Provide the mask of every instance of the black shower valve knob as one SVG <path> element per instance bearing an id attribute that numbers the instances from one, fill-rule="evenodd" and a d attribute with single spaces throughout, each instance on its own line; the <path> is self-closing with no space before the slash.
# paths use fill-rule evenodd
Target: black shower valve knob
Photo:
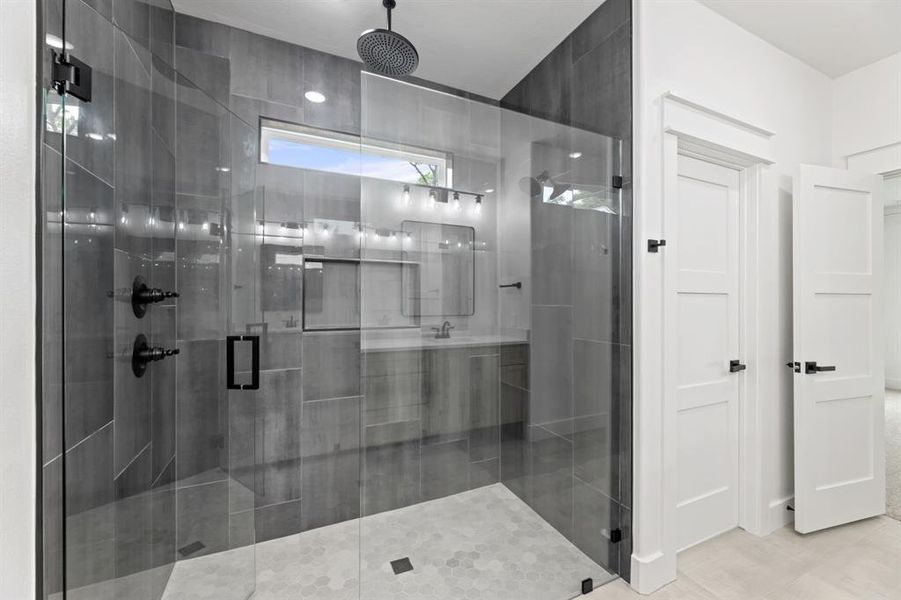
<path id="1" fill-rule="evenodd" d="M 134 341 L 131 360 L 133 372 L 136 377 L 143 376 L 149 363 L 159 361 L 170 356 L 178 355 L 181 351 L 177 348 L 170 349 L 159 347 L 151 347 L 145 335 L 139 334 Z"/>
<path id="2" fill-rule="evenodd" d="M 131 301 L 133 311 L 136 317 L 141 318 L 146 314 L 148 305 L 158 303 L 170 298 L 179 298 L 179 293 L 172 291 L 165 291 L 161 289 L 149 287 L 142 276 L 138 274 L 133 283 Z"/>
<path id="3" fill-rule="evenodd" d="M 169 298 L 178 298 L 179 296 L 178 292 L 168 291 L 164 291 L 158 288 L 149 288 L 138 294 L 138 301 L 145 304 L 157 303 Z"/>

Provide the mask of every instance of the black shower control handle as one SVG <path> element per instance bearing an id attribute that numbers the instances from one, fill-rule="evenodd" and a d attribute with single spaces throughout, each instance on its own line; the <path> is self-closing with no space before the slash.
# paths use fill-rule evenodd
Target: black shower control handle
<path id="1" fill-rule="evenodd" d="M 143 376 L 146 371 L 148 363 L 159 361 L 167 357 L 180 354 L 180 350 L 176 348 L 169 349 L 160 347 L 151 347 L 145 335 L 139 334 L 135 339 L 133 346 L 132 357 L 132 369 L 135 376 L 139 377 Z"/>
<path id="2" fill-rule="evenodd" d="M 162 301 L 169 298 L 179 298 L 179 293 L 171 291 L 164 291 L 158 288 L 149 288 L 140 293 L 137 298 L 139 302 L 145 304 L 161 302 Z"/>
<path id="3" fill-rule="evenodd" d="M 167 291 L 157 288 L 152 288 L 148 286 L 145 279 L 139 274 L 133 282 L 131 300 L 133 311 L 136 317 L 141 318 L 146 314 L 147 309 L 147 305 L 161 302 L 170 298 L 179 298 L 179 293 L 172 291 Z"/>

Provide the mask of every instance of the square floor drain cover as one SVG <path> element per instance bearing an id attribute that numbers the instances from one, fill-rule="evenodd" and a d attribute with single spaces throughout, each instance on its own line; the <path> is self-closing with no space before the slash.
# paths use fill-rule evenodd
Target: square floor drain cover
<path id="1" fill-rule="evenodd" d="M 412 564 L 408 556 L 400 559 L 395 560 L 390 563 L 395 574 L 395 576 L 413 570 Z"/>
<path id="2" fill-rule="evenodd" d="M 201 541 L 196 541 L 179 549 L 178 551 L 183 557 L 187 557 L 205 548 L 205 546 Z"/>

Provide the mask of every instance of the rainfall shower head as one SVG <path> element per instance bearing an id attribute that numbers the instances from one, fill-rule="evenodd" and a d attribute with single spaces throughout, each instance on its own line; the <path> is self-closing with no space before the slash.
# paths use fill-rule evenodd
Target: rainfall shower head
<path id="1" fill-rule="evenodd" d="M 373 71 L 380 74 L 391 76 L 401 76 L 410 74 L 417 68 L 419 61 L 418 52 L 412 43 L 401 35 L 391 30 L 391 12 L 396 6 L 396 0 L 383 0 L 383 5 L 387 10 L 388 29 L 371 29 L 362 33 L 357 42 L 357 50 L 364 64 Z"/>

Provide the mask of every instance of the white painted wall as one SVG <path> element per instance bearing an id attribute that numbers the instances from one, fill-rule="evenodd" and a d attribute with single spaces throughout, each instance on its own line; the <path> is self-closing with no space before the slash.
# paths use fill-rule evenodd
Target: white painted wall
<path id="1" fill-rule="evenodd" d="M 847 156 L 901 143 L 901 52 L 837 78 L 833 82 L 833 113 L 832 118 L 833 140 L 833 155 L 836 166 L 844 167 Z"/>
<path id="2" fill-rule="evenodd" d="M 675 562 L 669 532 L 663 522 L 667 499 L 662 468 L 668 440 L 662 440 L 662 349 L 661 262 L 646 252 L 646 239 L 662 237 L 662 175 L 661 96 L 669 90 L 713 109 L 774 132 L 775 164 L 768 170 L 779 188 L 764 196 L 760 209 L 760 312 L 758 316 L 761 364 L 748 366 L 758 370 L 764 439 L 761 466 L 765 504 L 772 506 L 762 527 L 773 530 L 789 518 L 784 506 L 793 491 L 791 376 L 784 363 L 791 359 L 791 181 L 789 177 L 800 163 L 830 165 L 832 155 L 831 116 L 832 82 L 828 77 L 781 51 L 693 0 L 635 0 L 633 20 L 636 30 L 634 67 L 636 136 L 635 280 L 636 284 L 635 483 L 633 586 L 646 593 L 675 577 Z"/>
<path id="3" fill-rule="evenodd" d="M 35 597 L 35 479 L 36 475 L 35 344 L 35 139 L 35 36 L 36 27 L 35 0 L 0 0 L 0 153 L 0 280 L 4 288 L 0 301 L 0 471 L 0 568 L 0 594 L 5 598 L 26 599 Z"/>

